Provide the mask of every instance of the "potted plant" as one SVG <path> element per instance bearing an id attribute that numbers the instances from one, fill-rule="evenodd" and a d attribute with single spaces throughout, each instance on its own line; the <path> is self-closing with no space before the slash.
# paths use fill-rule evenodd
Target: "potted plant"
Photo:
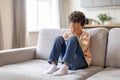
<path id="1" fill-rule="evenodd" d="M 105 21 L 109 21 L 113 18 L 110 16 L 109 16 L 105 13 L 101 14 L 100 14 L 96 17 L 98 17 L 102 24 L 104 24 Z"/>

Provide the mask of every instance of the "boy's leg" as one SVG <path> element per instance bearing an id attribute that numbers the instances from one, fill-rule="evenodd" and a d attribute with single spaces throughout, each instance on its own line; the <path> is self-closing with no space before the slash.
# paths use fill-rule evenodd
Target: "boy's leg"
<path id="1" fill-rule="evenodd" d="M 65 48 L 66 48 L 65 42 L 62 36 L 60 36 L 56 38 L 51 51 L 48 61 L 51 65 L 52 64 L 50 68 L 49 67 L 48 71 L 43 72 L 49 74 L 50 74 L 56 71 L 57 69 L 57 65 L 59 56 L 61 52 L 65 52 Z M 53 65 L 53 63 L 54 63 L 54 64 Z"/>
<path id="2" fill-rule="evenodd" d="M 67 62 L 69 65 L 69 69 L 71 70 L 75 70 L 83 68 L 86 68 L 88 66 L 83 53 L 81 46 L 80 47 L 79 42 L 76 36 L 71 36 L 67 41 L 66 51 L 62 60 L 62 62 Z"/>
<path id="3" fill-rule="evenodd" d="M 82 69 L 88 67 L 88 65 L 85 58 L 82 48 L 80 45 L 78 40 L 77 37 L 74 37 L 74 39 L 76 43 L 74 46 L 75 48 L 74 47 L 75 51 L 72 58 L 71 59 L 69 66 L 70 66 L 69 69 L 72 70 Z"/>
<path id="4" fill-rule="evenodd" d="M 76 52 L 77 44 L 75 39 L 73 39 L 77 37 L 73 36 L 71 37 L 67 40 L 67 44 L 65 53 L 63 57 L 62 56 L 62 61 L 63 65 L 59 70 L 52 74 L 54 75 L 58 75 L 56 76 L 63 75 L 64 75 L 68 73 L 69 66 L 68 68 L 67 64 L 66 66 L 65 63 L 70 64 L 72 62 L 72 58 L 73 58 Z"/>
<path id="5" fill-rule="evenodd" d="M 53 45 L 52 49 L 50 53 L 50 55 L 48 59 L 48 61 L 51 65 L 51 62 L 55 62 L 57 65 L 58 61 L 60 55 L 62 57 L 65 53 L 66 46 L 64 38 L 61 36 L 58 37 L 56 37 L 56 38 Z"/>

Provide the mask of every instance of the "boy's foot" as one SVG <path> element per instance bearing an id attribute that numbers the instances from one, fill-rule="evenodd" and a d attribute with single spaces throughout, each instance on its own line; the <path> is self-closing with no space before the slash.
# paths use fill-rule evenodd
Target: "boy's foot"
<path id="1" fill-rule="evenodd" d="M 58 70 L 57 67 L 57 65 L 53 65 L 55 64 L 51 65 L 51 66 L 48 70 L 43 73 L 47 74 L 51 74 L 56 71 Z"/>
<path id="2" fill-rule="evenodd" d="M 68 72 L 68 66 L 64 65 L 62 65 L 62 67 L 57 71 L 53 73 L 52 74 L 52 75 L 57 76 L 66 75 Z"/>

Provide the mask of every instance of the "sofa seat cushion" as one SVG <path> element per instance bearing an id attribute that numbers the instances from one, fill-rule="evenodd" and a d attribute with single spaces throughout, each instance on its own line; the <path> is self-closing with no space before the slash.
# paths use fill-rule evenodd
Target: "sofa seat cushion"
<path id="1" fill-rule="evenodd" d="M 49 74 L 44 74 L 42 73 L 50 67 L 50 65 L 46 62 L 48 61 L 36 59 L 34 60 L 29 61 L 13 64 L 7 65 L 0 67 L 0 80 L 84 80 L 90 76 L 103 69 L 102 67 L 94 66 L 92 66 L 86 69 L 84 69 L 73 71 L 69 71 L 69 74 L 68 75 L 60 76 L 53 76 Z M 60 67 L 60 64 L 59 65 Z"/>
<path id="2" fill-rule="evenodd" d="M 87 80 L 119 80 L 120 78 L 120 68 L 114 68 L 108 67 L 110 68 L 106 68 L 103 70 L 88 78 Z"/>

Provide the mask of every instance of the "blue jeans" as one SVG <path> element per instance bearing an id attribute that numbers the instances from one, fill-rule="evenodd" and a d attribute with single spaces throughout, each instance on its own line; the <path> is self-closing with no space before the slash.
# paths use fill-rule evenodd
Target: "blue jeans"
<path id="1" fill-rule="evenodd" d="M 76 36 L 72 36 L 68 38 L 67 43 L 65 41 L 63 37 L 61 36 L 60 36 L 56 37 L 56 38 L 53 45 L 48 61 L 51 65 L 51 62 L 56 62 L 57 64 L 60 56 L 62 63 L 67 62 L 69 65 L 69 69 L 72 70 L 76 70 L 86 68 L 88 67 L 88 65 L 85 59 L 84 54 L 78 40 Z"/>

